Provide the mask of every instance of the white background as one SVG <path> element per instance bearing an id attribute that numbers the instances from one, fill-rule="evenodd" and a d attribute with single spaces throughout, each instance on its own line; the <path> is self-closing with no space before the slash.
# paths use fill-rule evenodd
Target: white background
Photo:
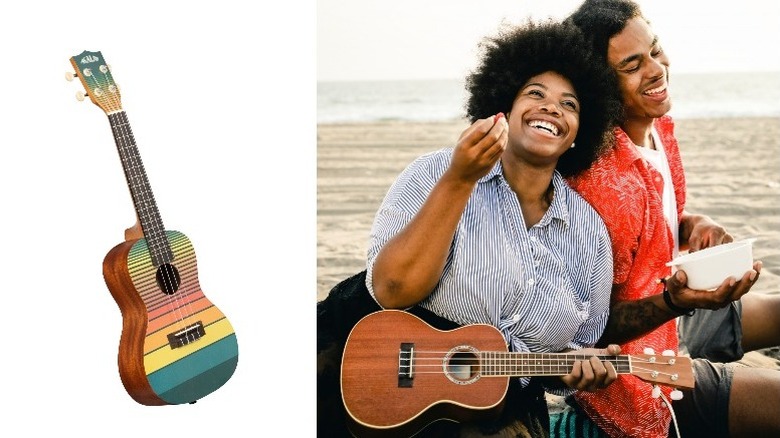
<path id="1" fill-rule="evenodd" d="M 0 223 L 3 233 L 0 243 L 0 346 L 0 404 L 0 436 L 175 437 L 313 436 L 315 411 L 314 319 L 316 252 L 315 5 L 283 2 L 221 2 L 174 1 L 76 2 L 6 2 L 0 8 L 2 92 L 0 99 Z M 102 279 L 102 259 L 109 250 L 123 240 L 123 230 L 134 223 L 135 215 L 106 115 L 89 101 L 75 101 L 80 82 L 65 82 L 64 73 L 70 69 L 69 58 L 85 50 L 101 51 L 111 66 L 166 227 L 184 232 L 192 241 L 198 258 L 199 281 L 207 297 L 225 313 L 237 332 L 240 364 L 227 385 L 193 405 L 154 407 L 139 406 L 126 394 L 118 375 L 116 359 L 122 318 Z"/>

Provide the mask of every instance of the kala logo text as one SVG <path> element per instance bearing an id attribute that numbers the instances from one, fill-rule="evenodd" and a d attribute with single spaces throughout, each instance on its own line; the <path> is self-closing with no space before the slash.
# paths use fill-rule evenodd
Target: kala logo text
<path id="1" fill-rule="evenodd" d="M 92 63 L 99 61 L 99 58 L 96 56 L 92 55 L 88 55 L 84 57 L 83 57 L 80 62 L 83 64 Z"/>

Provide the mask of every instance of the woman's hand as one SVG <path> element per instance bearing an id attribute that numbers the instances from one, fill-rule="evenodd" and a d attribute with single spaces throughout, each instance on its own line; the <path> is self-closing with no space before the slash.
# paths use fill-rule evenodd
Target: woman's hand
<path id="1" fill-rule="evenodd" d="M 589 348 L 576 351 L 576 354 L 587 355 L 592 355 L 589 360 L 576 361 L 570 374 L 560 377 L 561 381 L 569 387 L 573 389 L 584 391 L 594 391 L 605 388 L 617 379 L 617 373 L 613 364 L 608 361 L 601 361 L 595 356 L 600 355 L 618 355 L 620 352 L 620 345 L 612 344 L 604 349 Z"/>
<path id="2" fill-rule="evenodd" d="M 487 174 L 500 157 L 506 146 L 508 135 L 508 126 L 502 114 L 478 120 L 463 132 L 455 148 L 448 169 L 436 183 L 418 212 L 405 227 L 386 243 L 377 256 L 374 266 L 372 283 L 376 300 L 384 308 L 405 308 L 417 304 L 432 292 L 441 278 L 458 223 L 479 178 Z"/>
<path id="3" fill-rule="evenodd" d="M 447 173 L 460 181 L 473 184 L 488 173 L 500 158 L 506 148 L 508 139 L 508 124 L 503 112 L 494 116 L 478 120 L 460 134 L 458 142 L 454 149 L 453 156 Z"/>

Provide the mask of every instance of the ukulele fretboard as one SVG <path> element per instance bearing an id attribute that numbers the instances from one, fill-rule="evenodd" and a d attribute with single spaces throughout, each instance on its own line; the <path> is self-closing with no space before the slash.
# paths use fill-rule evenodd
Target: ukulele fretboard
<path id="1" fill-rule="evenodd" d="M 569 374 L 575 361 L 589 360 L 591 356 L 579 354 L 522 353 L 502 352 L 479 352 L 482 375 L 489 376 L 557 376 Z M 631 373 L 631 364 L 628 356 L 612 355 L 598 355 L 599 361 L 610 361 L 618 374 Z"/>
<path id="2" fill-rule="evenodd" d="M 154 266 L 160 266 L 173 261 L 173 255 L 165 234 L 165 229 L 146 173 L 126 114 L 123 110 L 108 114 L 108 116 L 133 202 L 147 242 Z"/>

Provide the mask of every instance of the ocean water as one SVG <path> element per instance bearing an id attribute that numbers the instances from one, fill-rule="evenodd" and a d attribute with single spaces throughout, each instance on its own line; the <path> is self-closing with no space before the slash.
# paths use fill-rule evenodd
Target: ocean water
<path id="1" fill-rule="evenodd" d="M 332 123 L 386 121 L 439 121 L 456 120 L 464 117 L 465 91 L 463 82 L 458 80 L 420 80 L 416 81 L 392 81 L 318 82 L 317 93 L 317 122 L 323 124 Z M 679 74 L 671 76 L 670 88 L 673 98 L 672 116 L 677 118 L 752 117 L 774 116 L 780 118 L 780 72 Z"/>

